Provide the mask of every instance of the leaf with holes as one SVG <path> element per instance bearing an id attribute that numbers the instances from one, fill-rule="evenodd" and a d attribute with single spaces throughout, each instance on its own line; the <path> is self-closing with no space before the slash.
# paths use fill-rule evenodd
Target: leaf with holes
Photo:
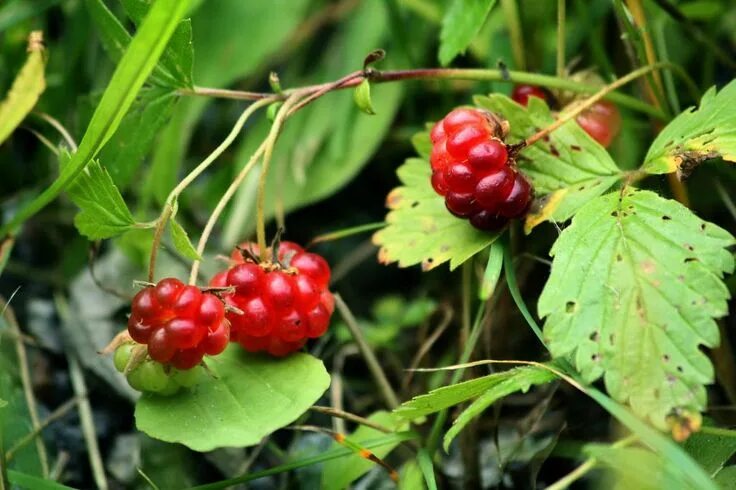
<path id="1" fill-rule="evenodd" d="M 659 134 L 648 151 L 642 170 L 652 174 L 661 174 L 675 172 L 681 177 L 686 177 L 697 166 L 709 159 L 719 158 L 736 163 L 736 112 L 733 108 L 736 104 L 736 81 L 733 81 L 717 92 L 714 86 L 704 94 L 699 107 L 686 110 L 669 123 Z"/>
<path id="2" fill-rule="evenodd" d="M 215 377 L 189 390 L 183 390 L 173 396 L 161 396 L 149 393 L 143 394 L 135 408 L 136 427 L 152 437 L 168 442 L 181 443 L 194 450 L 202 452 L 221 447 L 243 447 L 257 444 L 267 435 L 291 423 L 306 411 L 329 388 L 330 378 L 321 361 L 307 354 L 298 353 L 283 359 L 276 359 L 244 352 L 238 345 L 231 345 L 222 355 L 205 359 Z"/>
<path id="3" fill-rule="evenodd" d="M 604 193 L 623 176 L 606 150 L 594 140 L 574 121 L 570 121 L 552 133 L 548 138 L 522 150 L 516 159 L 520 169 L 531 179 L 537 194 L 541 196 L 534 204 L 525 222 L 525 230 L 528 234 L 533 228 L 544 221 L 563 222 L 571 217 L 590 200 Z M 513 143 L 521 141 L 554 122 L 554 118 L 549 109 L 541 99 L 534 97 L 530 98 L 528 107 L 521 106 L 504 95 L 494 94 L 486 97 L 480 96 L 475 98 L 476 104 L 483 108 L 503 115 L 510 123 L 510 134 L 506 142 Z"/>
<path id="4" fill-rule="evenodd" d="M 431 167 L 427 161 L 416 158 L 410 158 L 397 171 L 399 178 L 404 185 L 392 190 L 387 197 L 387 206 L 390 210 L 386 217 L 387 226 L 374 234 L 373 241 L 379 248 L 379 261 L 385 264 L 397 262 L 400 268 L 422 263 L 422 270 L 429 270 L 449 260 L 451 271 L 495 241 L 499 235 L 482 232 L 472 227 L 467 221 L 456 218 L 446 209 L 443 198 L 435 193 L 430 183 L 431 175 Z"/>
<path id="5" fill-rule="evenodd" d="M 736 242 L 728 232 L 700 219 L 684 206 L 650 192 L 628 188 L 595 199 L 581 209 L 553 246 L 551 253 L 554 259 L 550 277 L 540 297 L 538 307 L 539 317 L 546 318 L 544 334 L 554 357 L 571 357 L 586 381 L 591 382 L 603 376 L 609 393 L 618 401 L 629 403 L 636 414 L 664 430 L 667 417 L 675 409 L 702 410 L 706 402 L 704 385 L 713 381 L 713 368 L 707 356 L 700 350 L 701 346 L 713 347 L 719 343 L 719 332 L 714 319 L 726 315 L 729 292 L 722 280 L 723 274 L 733 271 L 734 257 L 725 249 Z"/>

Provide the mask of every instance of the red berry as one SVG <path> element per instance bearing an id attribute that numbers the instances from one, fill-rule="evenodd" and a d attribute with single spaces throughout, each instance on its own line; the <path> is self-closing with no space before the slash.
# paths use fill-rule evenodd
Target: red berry
<path id="1" fill-rule="evenodd" d="M 446 168 L 444 171 L 444 180 L 449 190 L 453 192 L 462 193 L 471 192 L 475 187 L 477 180 L 477 178 L 472 169 L 466 163 L 454 163 Z"/>
<path id="2" fill-rule="evenodd" d="M 444 196 L 447 193 L 448 189 L 447 183 L 446 183 L 443 170 L 433 170 L 432 177 L 431 181 L 433 189 L 439 194 Z"/>
<path id="3" fill-rule="evenodd" d="M 444 128 L 443 121 L 438 121 L 440 122 L 435 123 L 430 133 L 430 138 L 432 142 L 436 144 L 442 140 L 446 139 L 446 133 Z"/>
<path id="4" fill-rule="evenodd" d="M 523 174 L 517 173 L 514 180 L 513 186 L 509 194 L 499 207 L 499 213 L 508 218 L 517 218 L 523 216 L 526 212 L 532 199 L 531 186 Z"/>
<path id="5" fill-rule="evenodd" d="M 223 292 L 223 299 L 233 307 L 225 314 L 230 323 L 230 339 L 238 343 L 245 349 L 252 352 L 264 351 L 274 356 L 284 356 L 303 347 L 307 339 L 321 336 L 328 329 L 330 317 L 334 309 L 334 299 L 327 289 L 330 278 L 330 268 L 326 261 L 318 255 L 304 251 L 302 247 L 292 242 L 280 242 L 278 263 L 266 262 L 258 264 L 251 261 L 241 261 L 232 266 L 226 274 L 215 276 L 212 281 L 224 286 L 236 286 L 233 293 Z M 251 244 L 245 243 L 240 246 L 253 251 Z"/>
<path id="6" fill-rule="evenodd" d="M 457 217 L 467 217 L 478 211 L 478 208 L 476 204 L 475 199 L 472 193 L 462 193 L 448 192 L 445 197 L 445 203 L 448 210 Z"/>
<path id="7" fill-rule="evenodd" d="M 482 210 L 470 217 L 470 222 L 475 228 L 486 231 L 496 231 L 501 229 L 508 223 L 508 219 L 490 211 Z"/>
<path id="8" fill-rule="evenodd" d="M 301 273 L 310 276 L 317 284 L 321 288 L 325 288 L 328 286 L 330 278 L 330 269 L 328 264 L 321 256 L 311 253 L 302 253 L 304 254 L 299 254 L 292 259 L 291 266 L 296 268 Z"/>
<path id="9" fill-rule="evenodd" d="M 461 161 L 467 160 L 470 149 L 477 144 L 489 137 L 491 131 L 481 126 L 474 126 L 466 126 L 460 129 L 449 137 L 446 144 L 447 152 L 453 157 Z"/>
<path id="10" fill-rule="evenodd" d="M 442 122 L 446 134 L 452 134 L 465 127 L 470 126 L 480 126 L 488 124 L 486 117 L 481 111 L 474 109 L 457 108 L 446 115 Z"/>
<path id="11" fill-rule="evenodd" d="M 543 100 L 546 100 L 546 92 L 542 89 L 538 87 L 530 85 L 516 85 L 513 90 L 511 97 L 513 100 L 521 105 L 526 106 L 528 105 L 530 97 L 537 97 Z"/>
<path id="12" fill-rule="evenodd" d="M 492 139 L 483 141 L 471 148 L 468 154 L 468 162 L 473 169 L 477 171 L 489 171 L 501 168 L 506 165 L 508 158 L 508 154 L 504 143 L 496 139 Z"/>
<path id="13" fill-rule="evenodd" d="M 505 200 L 511 191 L 514 184 L 514 171 L 509 167 L 505 167 L 482 178 L 478 183 L 474 191 L 474 197 L 483 209 L 495 209 L 499 203 Z"/>
<path id="14" fill-rule="evenodd" d="M 135 341 L 147 345 L 149 355 L 155 361 L 162 363 L 169 363 L 180 369 L 189 369 L 200 362 L 205 352 L 212 355 L 218 354 L 223 350 L 227 340 L 223 343 L 221 339 L 217 342 L 207 341 L 213 331 L 218 331 L 220 336 L 229 337 L 229 324 L 225 317 L 224 303 L 211 293 L 203 293 L 194 286 L 187 286 L 177 279 L 168 278 L 160 281 L 154 286 L 149 286 L 138 293 L 132 302 L 131 313 L 128 323 L 128 331 Z M 214 280 L 223 281 L 223 275 Z"/>
<path id="15" fill-rule="evenodd" d="M 202 347 L 207 355 L 216 355 L 224 351 L 229 341 L 229 335 L 230 333 L 229 322 L 223 321 L 213 330 L 208 333 L 206 338 L 202 344 Z"/>
<path id="16" fill-rule="evenodd" d="M 617 107 L 609 101 L 600 101 L 586 111 L 579 115 L 576 119 L 579 125 L 594 139 L 604 147 L 608 147 L 619 132 L 621 127 L 621 116 Z"/>
<path id="17" fill-rule="evenodd" d="M 431 184 L 435 191 L 444 198 L 447 210 L 458 218 L 468 219 L 471 225 L 480 230 L 495 231 L 504 227 L 511 218 L 521 218 L 529 208 L 533 193 L 531 185 L 524 176 L 517 172 L 513 158 L 509 158 L 508 149 L 502 139 L 508 131 L 508 124 L 500 117 L 475 109 L 455 109 L 433 127 L 430 135 L 433 145 L 430 161 L 432 168 Z M 544 92 L 534 87 L 518 87 L 515 92 L 526 103 L 529 96 L 545 96 Z M 319 331 L 320 323 L 316 319 L 315 328 Z M 309 313 L 319 316 L 316 308 Z M 328 310 L 335 308 L 332 303 Z"/>

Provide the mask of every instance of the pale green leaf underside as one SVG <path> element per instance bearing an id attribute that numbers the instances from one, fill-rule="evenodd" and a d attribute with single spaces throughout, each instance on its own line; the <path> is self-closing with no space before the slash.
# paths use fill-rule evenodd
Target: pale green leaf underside
<path id="1" fill-rule="evenodd" d="M 481 232 L 472 227 L 467 220 L 458 219 L 447 211 L 442 197 L 435 193 L 431 185 L 431 167 L 427 161 L 416 158 L 410 158 L 397 171 L 403 186 L 393 189 L 387 198 L 387 205 L 390 210 L 386 218 L 387 226 L 374 234 L 373 242 L 380 247 L 378 260 L 385 264 L 397 262 L 401 268 L 421 263 L 423 270 L 429 270 L 449 260 L 451 269 L 455 268 L 496 240 L 499 234 Z"/>
<path id="2" fill-rule="evenodd" d="M 478 33 L 485 22 L 487 16 L 497 0 L 454 0 L 444 15 L 440 36 L 439 61 L 443 66 L 448 64 L 459 54 L 463 53 Z"/>
<path id="3" fill-rule="evenodd" d="M 532 180 L 538 199 L 527 219 L 526 232 L 543 221 L 563 222 L 570 218 L 577 210 L 591 199 L 602 194 L 620 179 L 621 173 L 606 150 L 594 140 L 573 120 L 552 133 L 547 140 L 540 141 L 522 151 L 516 159 L 520 169 Z M 476 105 L 502 115 L 510 122 L 510 134 L 506 142 L 515 143 L 521 141 L 555 121 L 545 103 L 538 98 L 531 97 L 528 107 L 523 107 L 502 94 L 492 94 L 486 97 L 480 96 L 475 98 Z"/>
<path id="4" fill-rule="evenodd" d="M 171 227 L 171 231 L 173 244 L 177 251 L 190 260 L 201 260 L 201 258 L 192 244 L 186 231 L 175 219 L 170 220 Z"/>
<path id="5" fill-rule="evenodd" d="M 417 396 L 409 401 L 404 403 L 395 410 L 396 414 L 406 419 L 411 420 L 445 409 L 489 392 L 506 383 L 517 386 L 516 390 L 527 389 L 529 385 L 549 381 L 555 377 L 551 371 L 540 367 L 532 366 L 528 367 L 524 366 L 496 373 L 466 381 L 446 386 L 433 390 L 426 394 Z"/>
<path id="6" fill-rule="evenodd" d="M 636 414 L 649 419 L 656 427 L 665 428 L 665 416 L 677 406 L 703 410 L 706 401 L 704 385 L 713 380 L 713 367 L 699 346 L 716 346 L 719 341 L 719 331 L 713 319 L 726 314 L 729 293 L 722 281 L 723 273 L 733 271 L 734 258 L 725 248 L 734 244 L 734 238 L 723 229 L 703 221 L 677 202 L 662 198 L 651 192 L 627 188 L 595 199 L 579 210 L 569 227 L 563 231 L 552 249 L 554 260 L 550 277 L 539 299 L 539 316 L 546 319 L 544 333 L 554 357 L 571 356 L 582 375 L 589 383 L 603 375 L 608 392 L 617 400 L 629 403 Z"/>
<path id="7" fill-rule="evenodd" d="M 33 108 L 46 87 L 44 74 L 45 66 L 43 49 L 38 46 L 31 46 L 31 51 L 25 63 L 13 82 L 9 91 L 0 104 L 0 144 L 7 138 Z"/>
<path id="8" fill-rule="evenodd" d="M 134 226 L 135 220 L 120 193 L 106 170 L 102 167 L 98 161 L 93 160 L 79 175 L 69 187 L 67 193 L 74 203 L 81 209 L 75 218 L 75 224 L 79 231 L 90 240 L 94 240 L 112 237 L 130 229 Z"/>
<path id="9" fill-rule="evenodd" d="M 454 421 L 452 426 L 446 433 L 443 440 L 443 448 L 448 451 L 452 441 L 474 418 L 478 417 L 481 413 L 498 400 L 518 391 L 527 392 L 532 385 L 538 385 L 547 383 L 556 379 L 556 375 L 549 370 L 538 366 L 524 366 L 508 371 L 509 375 L 497 383 L 491 386 L 477 399 L 466 408 Z"/>
<path id="10" fill-rule="evenodd" d="M 135 413 L 137 428 L 150 436 L 163 441 L 181 443 L 196 451 L 204 452 L 220 447 L 244 447 L 257 444 L 265 436 L 297 419 L 326 391 L 330 383 L 330 378 L 321 361 L 307 354 L 297 353 L 282 360 L 246 353 L 238 345 L 232 345 L 218 357 L 205 358 L 209 367 L 217 377 L 173 396 L 167 397 L 146 393 L 137 403 Z"/>
<path id="11" fill-rule="evenodd" d="M 669 123 L 659 134 L 648 151 L 642 170 L 654 174 L 677 172 L 687 174 L 696 166 L 706 160 L 719 157 L 731 162 L 736 162 L 736 88 L 736 81 L 733 81 L 717 92 L 714 86 L 704 94 L 699 107 L 686 110 Z"/>

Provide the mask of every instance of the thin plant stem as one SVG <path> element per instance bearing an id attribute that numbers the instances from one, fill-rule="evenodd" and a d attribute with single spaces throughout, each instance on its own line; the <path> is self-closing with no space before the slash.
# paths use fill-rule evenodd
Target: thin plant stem
<path id="1" fill-rule="evenodd" d="M 511 47 L 515 65 L 518 69 L 522 70 L 526 69 L 526 65 L 524 43 L 517 3 L 517 0 L 501 0 L 501 6 L 504 12 L 511 42 Z"/>
<path id="2" fill-rule="evenodd" d="M 668 63 L 657 63 L 633 71 L 604 87 L 580 104 L 573 107 L 569 110 L 560 114 L 560 116 L 553 123 L 525 140 L 524 146 L 529 146 L 546 137 L 551 133 L 558 129 L 569 121 L 575 118 L 580 114 L 594 105 L 616 89 L 642 76 L 663 68 L 675 66 Z"/>
<path id="3" fill-rule="evenodd" d="M 44 429 L 67 414 L 72 409 L 78 404 L 78 398 L 74 397 L 61 405 L 50 414 L 40 423 L 38 427 L 33 430 L 17 441 L 11 448 L 6 451 L 5 456 L 6 462 L 12 460 L 16 453 L 31 441 L 38 437 Z"/>
<path id="4" fill-rule="evenodd" d="M 198 256 L 202 257 L 207 243 L 217 221 L 222 212 L 246 177 L 262 155 L 265 148 L 265 140 L 254 153 L 249 160 L 230 185 L 216 206 L 206 224 L 200 237 L 197 248 L 197 252 Z M 189 284 L 195 284 L 198 274 L 201 260 L 195 260 L 192 264 L 189 280 Z"/>
<path id="5" fill-rule="evenodd" d="M 310 410 L 327 415 L 349 421 L 372 428 L 384 433 L 392 433 L 392 430 L 384 426 L 365 418 L 333 407 L 315 406 L 317 405 L 310 407 Z"/>
<path id="6" fill-rule="evenodd" d="M 558 0 L 557 7 L 557 35 L 556 70 L 557 77 L 563 78 L 565 75 L 565 53 L 566 45 L 565 41 L 566 25 L 566 0 Z"/>
<path id="7" fill-rule="evenodd" d="M 36 115 L 52 126 L 52 127 L 58 131 L 69 147 L 72 152 L 76 152 L 78 148 L 77 144 L 74 139 L 68 131 L 58 120 L 47 114 L 42 112 L 35 112 L 34 114 Z"/>
<path id="8" fill-rule="evenodd" d="M 542 344 L 547 348 L 542 332 L 540 328 L 525 305 L 519 289 L 516 277 L 513 260 L 509 247 L 505 247 L 504 252 L 504 268 L 507 284 L 511 295 L 517 306 L 532 330 Z"/>
<path id="9" fill-rule="evenodd" d="M 705 434 L 720 436 L 725 437 L 736 438 L 736 430 L 729 429 L 725 428 L 708 426 L 702 426 L 699 431 Z"/>
<path id="10" fill-rule="evenodd" d="M 367 342 L 354 316 L 339 294 L 334 294 L 335 304 L 353 337 L 368 367 L 378 386 L 382 396 L 388 407 L 393 409 L 399 406 L 399 399 L 390 384 L 375 354 Z"/>
<path id="11" fill-rule="evenodd" d="M 291 112 L 292 108 L 297 107 L 302 94 L 299 91 L 288 98 L 280 108 L 273 123 L 271 130 L 264 143 L 265 144 L 257 193 L 257 203 L 256 208 L 257 220 L 256 227 L 257 241 L 259 248 L 259 252 L 262 260 L 267 260 L 267 252 L 265 229 L 265 193 L 268 173 L 275 143 L 285 120 Z"/>
<path id="12" fill-rule="evenodd" d="M 574 470 L 547 488 L 547 490 L 564 490 L 595 468 L 599 462 L 595 457 L 590 457 Z M 637 437 L 633 435 L 616 442 L 610 446 L 613 448 L 620 448 L 625 447 L 633 443 L 637 440 Z"/>
<path id="13" fill-rule="evenodd" d="M 497 69 L 432 68 L 431 68 L 422 68 L 409 70 L 379 71 L 374 70 L 370 72 L 371 83 L 385 83 L 399 81 L 422 80 L 445 80 L 490 81 L 534 85 L 580 93 L 594 93 L 599 88 L 584 83 L 554 76 L 512 70 L 504 71 Z M 310 93 L 332 84 L 327 83 L 286 90 L 278 94 L 240 91 L 201 87 L 190 89 L 180 89 L 178 94 L 188 96 L 206 96 L 239 100 L 260 100 L 266 98 L 273 98 L 273 100 L 283 100 L 298 89 Z M 665 120 L 666 116 L 661 110 L 628 95 L 612 92 L 605 98 L 625 107 Z M 362 81 L 363 77 L 359 77 L 341 85 L 337 89 L 345 89 L 354 87 Z M 677 74 L 689 85 L 693 84 L 688 75 L 681 70 Z M 674 69 L 671 65 L 668 69 Z"/>
<path id="14" fill-rule="evenodd" d="M 273 97 L 266 97 L 249 105 L 242 113 L 231 130 L 222 143 L 188 174 L 168 195 L 161 214 L 156 222 L 156 227 L 149 262 L 148 281 L 153 282 L 155 271 L 156 258 L 161 240 L 168 220 L 174 217 L 176 213 L 178 196 L 228 148 L 234 141 L 242 129 L 247 120 L 259 109 L 274 101 Z"/>
<path id="15" fill-rule="evenodd" d="M 33 431 L 40 431 L 41 425 L 39 419 L 36 401 L 33 391 L 27 353 L 15 315 L 9 304 L 12 299 L 12 295 L 9 301 L 0 300 L 0 306 L 4 318 L 11 333 L 14 334 L 19 373 L 27 407 L 30 418 Z M 42 473 L 44 477 L 48 477 L 48 458 L 46 448 L 41 438 L 36 438 L 35 441 Z"/>

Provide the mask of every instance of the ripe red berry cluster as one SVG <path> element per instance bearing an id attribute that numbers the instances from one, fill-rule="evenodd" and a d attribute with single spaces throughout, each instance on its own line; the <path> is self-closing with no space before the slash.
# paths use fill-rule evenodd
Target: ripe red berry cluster
<path id="1" fill-rule="evenodd" d="M 514 160 L 510 159 L 503 138 L 505 134 L 504 126 L 489 113 L 474 109 L 455 109 L 433 127 L 430 134 L 433 146 L 430 161 L 432 168 L 432 185 L 435 191 L 444 197 L 447 209 L 455 216 L 466 219 L 476 228 L 490 231 L 502 228 L 510 219 L 519 218 L 525 215 L 532 200 L 533 192 L 531 184 L 516 168 Z"/>
<path id="2" fill-rule="evenodd" d="M 284 356 L 301 348 L 308 339 L 322 336 L 327 330 L 334 307 L 334 299 L 328 288 L 330 277 L 330 267 L 321 256 L 307 252 L 294 242 L 281 242 L 276 260 L 260 263 L 255 258 L 258 254 L 257 244 L 244 243 L 230 255 L 235 265 L 213 277 L 209 286 L 218 287 L 233 287 L 235 292 L 222 294 L 225 301 L 234 308 L 225 315 L 231 324 L 231 339 L 250 352 L 265 351 L 274 356 Z M 244 258 L 242 251 L 246 251 L 249 258 Z"/>
<path id="3" fill-rule="evenodd" d="M 132 339 L 141 344 L 147 344 L 149 354 L 152 359 L 163 364 L 170 364 L 179 369 L 186 370 L 198 365 L 202 360 L 204 355 L 216 355 L 222 352 L 227 345 L 230 333 L 229 323 L 225 318 L 225 309 L 222 301 L 213 294 L 200 291 L 197 287 L 183 284 L 179 279 L 168 278 L 160 281 L 154 286 L 147 287 L 138 292 L 132 302 L 132 310 L 128 323 L 128 331 Z"/>
<path id="4" fill-rule="evenodd" d="M 577 123 L 595 140 L 605 148 L 609 146 L 620 131 L 621 127 L 621 116 L 617 107 L 612 103 L 608 101 L 599 101 L 590 108 L 579 115 L 576 119 Z M 538 87 L 527 85 L 517 85 L 513 90 L 512 95 L 512 99 L 523 106 L 527 106 L 529 102 L 529 97 L 538 97 L 544 100 L 548 99 L 548 94 L 542 89 Z"/>

